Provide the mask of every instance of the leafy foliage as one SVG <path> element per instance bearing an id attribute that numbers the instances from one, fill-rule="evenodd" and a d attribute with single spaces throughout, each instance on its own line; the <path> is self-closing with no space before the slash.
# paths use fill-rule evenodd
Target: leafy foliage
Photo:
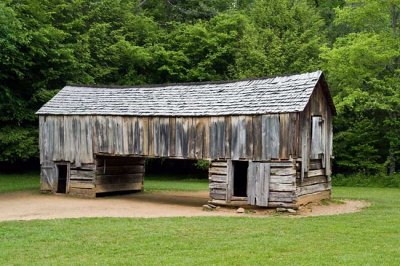
<path id="1" fill-rule="evenodd" d="M 400 96 L 399 79 L 400 45 L 398 27 L 400 0 L 337 0 L 333 1 L 289 0 L 187 0 L 183 1 L 167 0 L 73 0 L 3 0 L 0 5 L 0 162 L 14 162 L 37 157 L 37 117 L 33 113 L 67 83 L 104 84 L 134 84 L 235 79 L 312 71 L 321 67 L 327 74 L 339 115 L 335 119 L 335 150 L 337 171 L 370 173 L 385 172 L 393 173 L 399 169 L 400 145 Z"/>

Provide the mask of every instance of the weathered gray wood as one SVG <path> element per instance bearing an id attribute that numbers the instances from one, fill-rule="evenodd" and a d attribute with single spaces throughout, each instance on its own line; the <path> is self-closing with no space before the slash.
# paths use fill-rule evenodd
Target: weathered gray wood
<path id="1" fill-rule="evenodd" d="M 224 175 L 213 174 L 209 176 L 209 180 L 213 182 L 227 183 L 227 177 L 228 176 Z"/>
<path id="2" fill-rule="evenodd" d="M 279 139 L 280 134 L 279 129 L 279 115 L 263 115 L 262 118 L 262 158 L 267 160 L 272 158 L 274 159 L 279 158 L 279 146 L 280 148 Z"/>
<path id="3" fill-rule="evenodd" d="M 270 189 L 270 171 L 271 173 L 270 164 L 268 163 L 261 163 L 260 166 L 259 183 L 257 184 L 260 188 L 259 193 L 257 196 L 257 206 L 261 206 L 265 207 L 268 206 L 269 193 Z"/>
<path id="4" fill-rule="evenodd" d="M 292 168 L 271 168 L 271 174 L 279 176 L 280 174 L 280 176 L 291 175 L 295 175 L 296 173 L 296 169 Z"/>
<path id="5" fill-rule="evenodd" d="M 308 177 L 304 179 L 302 183 L 298 182 L 297 185 L 300 186 L 306 186 L 314 184 L 323 183 L 329 182 L 326 176 L 315 176 L 313 177 Z"/>
<path id="6" fill-rule="evenodd" d="M 213 174 L 209 176 L 208 179 L 212 182 L 214 182 L 227 183 L 226 177 L 228 176 L 224 175 L 221 175 Z"/>
<path id="7" fill-rule="evenodd" d="M 226 190 L 227 189 L 227 185 L 226 183 L 210 182 L 209 187 L 211 189 L 222 189 Z"/>
<path id="8" fill-rule="evenodd" d="M 183 134 L 184 136 L 182 121 L 184 120 L 181 118 L 176 118 L 176 127 L 175 134 L 176 132 L 175 141 L 176 139 L 175 146 L 175 153 L 177 157 L 182 157 L 182 152 Z"/>
<path id="9" fill-rule="evenodd" d="M 259 164 L 260 163 L 256 162 L 249 161 L 249 163 L 247 175 L 247 203 L 251 205 L 255 205 L 256 201 L 256 189 L 255 191 L 256 185 L 256 179 L 259 172 Z"/>
<path id="10" fill-rule="evenodd" d="M 231 140 L 231 156 L 232 160 L 238 160 L 240 157 L 240 144 L 239 125 L 239 117 L 237 116 L 232 116 L 231 119 L 231 135 L 232 133 Z"/>
<path id="11" fill-rule="evenodd" d="M 121 183 L 136 183 L 143 182 L 144 177 L 144 173 L 138 173 L 134 174 L 97 174 L 95 183 L 98 184 L 102 184 Z"/>
<path id="12" fill-rule="evenodd" d="M 311 177 L 316 176 L 325 175 L 325 170 L 323 169 L 319 169 L 317 170 L 309 170 L 307 174 L 307 177 Z"/>
<path id="13" fill-rule="evenodd" d="M 176 155 L 176 118 L 174 117 L 170 117 L 169 120 L 169 131 L 170 129 L 169 136 L 169 156 L 171 157 L 175 157 Z"/>
<path id="14" fill-rule="evenodd" d="M 322 165 L 321 160 L 319 159 L 315 160 L 310 160 L 309 167 L 310 170 L 317 170 L 323 168 Z"/>
<path id="15" fill-rule="evenodd" d="M 286 183 L 271 183 L 270 186 L 270 191 L 285 191 L 289 192 L 291 191 L 295 191 L 296 189 L 295 183 L 290 184 Z"/>
<path id="16" fill-rule="evenodd" d="M 224 117 L 211 117 L 210 122 L 210 145 L 209 143 L 210 151 L 210 155 L 212 159 L 225 158 L 225 121 Z"/>
<path id="17" fill-rule="evenodd" d="M 253 143 L 253 159 L 259 161 L 257 160 L 261 160 L 262 156 L 262 144 L 263 146 L 262 137 L 262 121 L 261 116 L 254 116 L 253 119 L 253 139 L 252 137 Z"/>
<path id="18" fill-rule="evenodd" d="M 92 181 L 74 180 L 70 180 L 69 185 L 69 189 L 74 188 L 75 188 L 91 189 L 95 187 L 95 185 Z"/>
<path id="19" fill-rule="evenodd" d="M 160 127 L 160 118 L 158 117 L 154 117 L 152 118 L 153 132 L 153 155 L 157 157 L 160 156 L 161 156 L 160 149 L 161 144 Z"/>
<path id="20" fill-rule="evenodd" d="M 69 190 L 69 194 L 74 196 L 85 197 L 92 198 L 96 196 L 96 194 L 95 189 L 77 188 L 70 188 Z"/>
<path id="21" fill-rule="evenodd" d="M 226 192 L 214 189 L 210 194 L 211 199 L 216 200 L 224 200 L 225 202 L 226 198 Z"/>
<path id="22" fill-rule="evenodd" d="M 270 161 L 271 167 L 276 168 L 283 168 L 294 167 L 294 163 L 292 162 L 271 162 Z"/>
<path id="23" fill-rule="evenodd" d="M 211 161 L 211 166 L 214 167 L 227 167 L 228 163 L 227 161 L 213 161 L 212 163 Z"/>
<path id="24" fill-rule="evenodd" d="M 331 184 L 329 183 L 320 183 L 316 184 L 312 184 L 312 185 L 298 187 L 296 190 L 296 194 L 299 196 L 307 194 L 310 194 L 331 189 Z"/>
<path id="25" fill-rule="evenodd" d="M 273 175 L 271 173 L 270 179 L 270 183 L 281 184 L 292 184 L 294 185 L 296 181 L 296 176 L 294 175 L 279 176 Z"/>
<path id="26" fill-rule="evenodd" d="M 226 163 L 227 163 L 227 177 L 226 175 L 227 189 L 226 200 L 228 203 L 231 202 L 231 198 L 233 197 L 234 191 L 234 172 L 232 160 L 228 159 Z"/>
<path id="27" fill-rule="evenodd" d="M 309 158 L 308 153 L 309 155 L 308 146 L 308 140 L 309 130 L 308 125 L 309 125 L 307 117 L 308 111 L 307 113 L 308 109 L 307 107 L 303 114 L 302 112 L 301 119 L 301 159 L 302 157 L 301 166 L 301 180 L 303 181 L 305 176 L 308 171 L 308 166 Z"/>
<path id="28" fill-rule="evenodd" d="M 43 163 L 42 161 L 41 174 L 41 181 L 40 179 L 41 186 L 40 190 L 43 192 L 52 191 L 56 192 L 55 191 L 54 181 L 56 177 L 55 176 L 55 167 L 53 163 L 44 161 Z"/>
<path id="29" fill-rule="evenodd" d="M 272 205 L 271 201 L 272 202 L 289 202 L 291 203 L 295 201 L 297 197 L 295 192 L 278 192 L 270 191 L 269 196 L 269 204 Z"/>
<path id="30" fill-rule="evenodd" d="M 209 173 L 212 174 L 228 175 L 227 174 L 227 168 L 225 167 L 212 167 L 209 169 Z"/>
<path id="31" fill-rule="evenodd" d="M 288 159 L 289 157 L 289 152 L 290 148 L 288 147 L 290 143 L 289 139 L 290 129 L 291 124 L 290 123 L 290 118 L 288 113 L 284 113 L 286 114 L 281 114 L 279 115 L 280 127 L 280 141 L 279 139 L 280 147 L 279 158 L 282 159 Z"/>
<path id="32" fill-rule="evenodd" d="M 239 140 L 238 138 L 239 146 L 239 158 L 246 158 L 246 145 L 247 147 L 246 138 L 246 117 L 244 116 L 239 116 L 238 132 Z"/>
<path id="33" fill-rule="evenodd" d="M 88 178 L 93 179 L 95 175 L 95 172 L 93 171 L 86 171 L 76 170 L 70 169 L 70 177 L 71 179 L 84 178 Z"/>
<path id="34" fill-rule="evenodd" d="M 300 135 L 300 123 L 299 114 L 297 113 L 290 113 L 289 116 L 290 121 L 289 123 L 288 144 L 288 152 L 290 158 L 290 156 L 293 158 L 298 158 L 299 156 Z"/>
<path id="35" fill-rule="evenodd" d="M 188 131 L 188 158 L 197 158 L 195 157 L 196 143 L 196 122 L 194 118 L 189 118 Z"/>
<path id="36" fill-rule="evenodd" d="M 148 118 L 144 117 L 145 118 L 138 118 L 139 130 L 139 140 L 140 138 L 139 145 L 139 151 L 140 155 L 147 155 L 149 154 L 148 149 L 149 151 L 149 135 L 148 133 L 149 129 L 149 125 Z"/>
<path id="37" fill-rule="evenodd" d="M 170 138 L 169 132 L 170 134 L 169 127 L 169 118 L 160 118 L 159 125 L 160 123 L 160 129 L 159 127 L 160 133 L 160 156 L 167 157 L 169 156 L 169 142 L 170 144 L 169 136 Z"/>
<path id="38" fill-rule="evenodd" d="M 131 191 L 129 190 L 135 191 L 142 190 L 143 186 L 144 185 L 140 182 L 138 183 L 124 183 L 110 184 L 106 184 L 96 185 L 95 192 L 96 190 L 96 193 L 112 192 L 119 191 Z"/>
<path id="39" fill-rule="evenodd" d="M 245 144 L 244 151 L 245 149 L 245 154 L 244 158 L 252 158 L 253 154 L 253 120 L 251 116 L 245 116 L 245 131 L 246 137 L 245 135 L 246 140 L 244 146 Z"/>
<path id="40" fill-rule="evenodd" d="M 318 116 L 313 116 L 312 118 L 311 139 L 311 143 L 310 158 L 313 159 L 318 159 L 323 158 L 320 156 L 324 154 L 323 141 L 323 128 L 324 126 L 322 117 Z"/>
<path id="41" fill-rule="evenodd" d="M 110 165 L 112 166 L 107 166 L 97 167 L 96 173 L 111 173 L 115 174 L 122 173 L 141 173 L 145 171 L 145 168 L 142 166 L 135 165 L 131 166 L 131 165 L 118 166 L 114 166 Z"/>

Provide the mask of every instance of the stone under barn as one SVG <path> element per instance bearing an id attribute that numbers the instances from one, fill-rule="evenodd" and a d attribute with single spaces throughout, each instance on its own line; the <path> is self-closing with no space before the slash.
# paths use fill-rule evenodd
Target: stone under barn
<path id="1" fill-rule="evenodd" d="M 42 192 L 65 193 L 75 195 L 94 197 L 99 193 L 121 191 L 142 191 L 144 186 L 145 158 L 205 159 L 210 161 L 209 174 L 209 189 L 210 201 L 218 204 L 238 204 L 246 202 L 251 205 L 274 207 L 297 207 L 302 204 L 330 197 L 331 190 L 332 124 L 335 108 L 323 73 L 319 71 L 297 75 L 236 81 L 134 86 L 130 87 L 66 86 L 37 112 L 39 116 L 40 137 L 41 187 Z"/>

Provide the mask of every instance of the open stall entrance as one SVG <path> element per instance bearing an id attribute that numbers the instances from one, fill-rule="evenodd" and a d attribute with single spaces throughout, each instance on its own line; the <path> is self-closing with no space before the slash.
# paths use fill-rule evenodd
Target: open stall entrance
<path id="1" fill-rule="evenodd" d="M 146 174 L 144 180 L 144 191 L 193 191 L 208 190 L 208 161 L 205 165 L 196 160 L 178 159 L 155 158 L 146 160 Z"/>
<path id="2" fill-rule="evenodd" d="M 248 161 L 232 161 L 233 171 L 233 196 L 238 197 L 247 197 L 247 182 L 248 164 L 249 166 Z"/>
<path id="3" fill-rule="evenodd" d="M 68 172 L 68 166 L 65 164 L 58 164 L 56 165 L 57 169 L 57 193 L 66 193 Z"/>

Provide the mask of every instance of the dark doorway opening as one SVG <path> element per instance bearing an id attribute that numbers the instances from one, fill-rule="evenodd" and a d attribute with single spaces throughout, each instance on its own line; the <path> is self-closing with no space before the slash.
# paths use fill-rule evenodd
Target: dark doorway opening
<path id="1" fill-rule="evenodd" d="M 240 197 L 246 197 L 247 195 L 247 179 L 248 161 L 233 161 L 233 196 Z"/>
<path id="2" fill-rule="evenodd" d="M 67 176 L 68 170 L 67 165 L 57 165 L 58 178 L 57 193 L 66 193 L 67 181 Z"/>

